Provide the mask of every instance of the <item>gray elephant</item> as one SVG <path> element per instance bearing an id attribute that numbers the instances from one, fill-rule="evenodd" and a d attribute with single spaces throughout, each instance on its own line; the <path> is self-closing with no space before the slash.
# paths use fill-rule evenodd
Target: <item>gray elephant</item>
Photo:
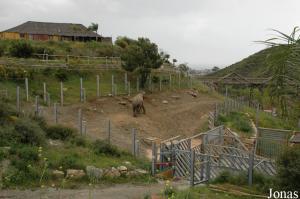
<path id="1" fill-rule="evenodd" d="M 132 98 L 132 104 L 133 112 L 133 116 L 136 117 L 139 112 L 140 114 L 142 110 L 144 115 L 145 113 L 146 115 L 146 111 L 143 103 L 144 101 L 144 96 L 145 92 L 142 92 L 136 95 L 136 96 Z"/>

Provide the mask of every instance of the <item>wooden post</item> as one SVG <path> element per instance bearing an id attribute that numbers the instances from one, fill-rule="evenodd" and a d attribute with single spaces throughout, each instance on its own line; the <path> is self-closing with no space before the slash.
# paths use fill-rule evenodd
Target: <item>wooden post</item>
<path id="1" fill-rule="evenodd" d="M 84 79 L 80 78 L 80 102 L 83 102 L 83 80 Z"/>
<path id="2" fill-rule="evenodd" d="M 251 186 L 253 182 L 253 174 L 254 158 L 254 150 L 252 149 L 249 153 L 249 161 L 248 176 L 248 185 Z"/>
<path id="3" fill-rule="evenodd" d="M 63 86 L 63 82 L 60 82 L 60 104 L 62 107 L 64 103 L 64 99 Z"/>
<path id="4" fill-rule="evenodd" d="M 87 127 L 86 120 L 83 120 L 83 133 L 86 137 L 86 131 Z"/>
<path id="5" fill-rule="evenodd" d="M 156 170 L 156 143 L 154 142 L 152 142 L 152 167 L 151 165 L 152 169 L 152 174 L 154 177 Z"/>
<path id="6" fill-rule="evenodd" d="M 190 186 L 194 186 L 194 171 L 195 157 L 195 152 L 196 151 L 192 150 L 190 152 L 191 161 L 190 162 Z"/>
<path id="7" fill-rule="evenodd" d="M 117 92 L 118 94 L 117 89 L 117 84 L 114 84 L 114 96 L 117 96 Z"/>
<path id="8" fill-rule="evenodd" d="M 111 93 L 113 97 L 114 95 L 114 75 L 112 75 L 111 80 Z"/>
<path id="9" fill-rule="evenodd" d="M 57 103 L 54 103 L 54 123 L 57 124 L 58 122 L 58 120 L 57 111 L 58 113 L 57 108 Z"/>
<path id="10" fill-rule="evenodd" d="M 130 80 L 128 83 L 128 96 L 131 96 L 131 89 Z"/>
<path id="11" fill-rule="evenodd" d="M 149 79 L 149 90 L 152 91 L 152 76 L 150 72 Z"/>
<path id="12" fill-rule="evenodd" d="M 128 87 L 127 73 L 125 73 L 124 77 L 125 91 L 127 91 Z"/>
<path id="13" fill-rule="evenodd" d="M 29 100 L 29 91 L 28 78 L 25 78 L 25 85 L 26 99 L 27 103 Z"/>
<path id="14" fill-rule="evenodd" d="M 226 88 L 225 92 L 225 96 L 227 99 L 228 95 L 228 87 L 226 85 L 225 90 Z"/>
<path id="15" fill-rule="evenodd" d="M 47 93 L 46 84 L 47 83 L 43 82 L 43 99 L 45 104 L 47 101 Z"/>
<path id="16" fill-rule="evenodd" d="M 36 96 L 35 99 L 35 115 L 38 116 L 39 116 L 39 103 L 38 96 Z"/>
<path id="17" fill-rule="evenodd" d="M 100 97 L 100 79 L 99 75 L 96 76 L 97 82 L 97 97 Z"/>
<path id="18" fill-rule="evenodd" d="M 20 88 L 21 87 L 17 86 L 16 93 L 16 104 L 17 112 L 20 113 Z"/>
<path id="19" fill-rule="evenodd" d="M 179 71 L 178 76 L 178 84 L 180 90 L 181 87 L 181 73 Z"/>
<path id="20" fill-rule="evenodd" d="M 80 135 L 82 136 L 83 123 L 82 120 L 82 109 L 79 109 L 78 112 L 78 126 Z"/>
<path id="21" fill-rule="evenodd" d="M 132 130 L 132 154 L 135 158 L 136 156 L 136 132 L 134 128 Z"/>
<path id="22" fill-rule="evenodd" d="M 112 121 L 108 120 L 108 143 L 111 144 L 111 122 Z"/>

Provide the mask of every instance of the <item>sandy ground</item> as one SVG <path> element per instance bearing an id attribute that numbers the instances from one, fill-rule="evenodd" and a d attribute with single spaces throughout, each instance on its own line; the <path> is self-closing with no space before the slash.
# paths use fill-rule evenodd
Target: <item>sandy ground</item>
<path id="1" fill-rule="evenodd" d="M 89 188 L 77 189 L 71 189 L 57 190 L 53 188 L 49 189 L 27 190 L 6 190 L 0 191 L 0 198 L 3 199 L 142 199 L 148 195 L 156 195 L 161 193 L 164 188 L 164 182 L 161 181 L 156 184 L 146 185 L 133 185 L 131 184 L 115 185 L 107 187 L 107 186 Z M 188 186 L 186 182 L 173 182 L 172 186 L 178 190 L 186 189 Z"/>
<path id="2" fill-rule="evenodd" d="M 78 128 L 78 110 L 82 107 L 84 120 L 86 121 L 87 131 L 87 136 L 94 138 L 106 139 L 108 136 L 108 120 L 111 120 L 111 135 L 112 143 L 122 148 L 130 149 L 132 137 L 131 130 L 133 128 L 137 129 L 137 136 L 141 144 L 143 153 L 148 147 L 143 141 L 145 138 L 154 137 L 164 140 L 177 135 L 188 136 L 198 133 L 198 131 L 207 121 L 207 115 L 217 101 L 215 98 L 208 95 L 200 94 L 195 98 L 183 91 L 170 92 L 147 94 L 145 98 L 145 102 L 146 114 L 141 114 L 136 117 L 132 117 L 132 108 L 127 96 L 121 97 L 102 97 L 98 99 L 91 100 L 84 104 L 80 104 L 68 105 L 64 107 L 59 107 L 59 123 Z M 53 107 L 49 108 L 44 108 L 43 114 L 50 123 L 53 123 Z M 126 102 L 126 105 L 119 104 L 119 102 Z M 168 103 L 166 104 L 162 103 L 165 99 Z"/>

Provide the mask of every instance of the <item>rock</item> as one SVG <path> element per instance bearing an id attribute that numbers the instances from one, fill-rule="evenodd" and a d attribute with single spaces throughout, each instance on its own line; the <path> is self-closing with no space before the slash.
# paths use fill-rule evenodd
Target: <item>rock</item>
<path id="1" fill-rule="evenodd" d="M 120 101 L 119 103 L 120 105 L 124 105 L 124 107 L 127 103 L 124 101 Z"/>
<path id="2" fill-rule="evenodd" d="M 164 104 L 168 104 L 168 101 L 167 100 L 163 100 L 162 103 Z"/>
<path id="3" fill-rule="evenodd" d="M 66 178 L 67 176 L 67 178 L 78 179 L 84 176 L 85 176 L 85 172 L 82 170 L 68 169 L 67 172 Z"/>
<path id="4" fill-rule="evenodd" d="M 109 98 L 110 97 L 114 96 L 112 94 L 108 94 Z"/>
<path id="5" fill-rule="evenodd" d="M 141 169 L 135 169 L 134 171 L 141 175 L 149 174 L 148 173 L 148 171 Z"/>
<path id="6" fill-rule="evenodd" d="M 97 168 L 93 166 L 87 166 L 86 168 L 86 172 L 88 176 L 91 181 L 97 181 L 101 179 L 104 174 L 104 173 L 103 169 Z"/>
<path id="7" fill-rule="evenodd" d="M 64 178 L 64 172 L 59 170 L 54 170 L 52 173 L 52 175 L 56 178 Z"/>
<path id="8" fill-rule="evenodd" d="M 131 162 L 127 161 L 124 161 L 124 164 L 130 166 L 132 165 Z"/>
<path id="9" fill-rule="evenodd" d="M 114 167 L 111 168 L 111 169 L 106 172 L 105 176 L 113 178 L 118 177 L 121 175 L 119 171 L 119 170 Z"/>
<path id="10" fill-rule="evenodd" d="M 134 171 L 128 171 L 126 174 L 126 176 L 138 176 L 139 174 L 139 173 L 133 170 Z"/>
<path id="11" fill-rule="evenodd" d="M 120 166 L 117 168 L 121 175 L 122 174 L 126 174 L 128 170 L 126 166 Z"/>
<path id="12" fill-rule="evenodd" d="M 172 95 L 174 96 L 170 96 L 175 99 L 180 99 L 180 97 L 175 95 Z"/>
<path id="13" fill-rule="evenodd" d="M 197 97 L 197 93 L 193 91 L 188 91 L 187 93 L 194 97 Z"/>

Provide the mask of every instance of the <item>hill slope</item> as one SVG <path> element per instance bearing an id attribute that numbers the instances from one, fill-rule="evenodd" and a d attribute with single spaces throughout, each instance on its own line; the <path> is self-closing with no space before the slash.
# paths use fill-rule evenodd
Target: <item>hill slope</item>
<path id="1" fill-rule="evenodd" d="M 278 47 L 273 47 L 262 50 L 242 60 L 227 67 L 209 75 L 210 76 L 217 76 L 221 77 L 226 75 L 227 74 L 234 72 L 247 77 L 267 77 L 271 76 L 271 72 L 270 67 L 271 63 L 277 62 L 281 60 L 284 55 L 286 51 L 284 46 L 280 46 Z"/>

